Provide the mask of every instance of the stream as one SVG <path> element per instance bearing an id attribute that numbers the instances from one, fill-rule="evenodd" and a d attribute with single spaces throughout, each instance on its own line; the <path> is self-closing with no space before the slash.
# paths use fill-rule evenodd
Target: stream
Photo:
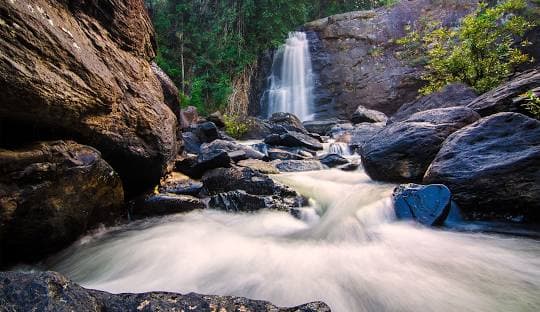
<path id="1" fill-rule="evenodd" d="M 332 169 L 323 171 L 280 174 L 273 178 L 292 187 L 310 199 L 310 206 L 303 208 L 300 220 L 285 212 L 266 211 L 250 214 L 231 214 L 210 209 L 135 222 L 121 227 L 103 229 L 83 238 L 72 246 L 48 261 L 48 269 L 59 271 L 83 286 L 115 293 L 127 292 L 169 291 L 241 296 L 266 300 L 281 306 L 292 306 L 316 300 L 324 301 L 335 311 L 536 311 L 540 305 L 540 245 L 537 240 L 508 236 L 458 232 L 424 227 L 411 222 L 396 221 L 390 198 L 394 185 L 374 182 L 361 170 L 348 172 Z"/>

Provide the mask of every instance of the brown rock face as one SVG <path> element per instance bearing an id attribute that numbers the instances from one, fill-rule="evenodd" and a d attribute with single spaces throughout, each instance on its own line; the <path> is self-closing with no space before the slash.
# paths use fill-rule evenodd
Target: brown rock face
<path id="1" fill-rule="evenodd" d="M 56 141 L 39 143 L 17 150 L 0 149 L 0 265 L 16 261 L 35 260 L 48 253 L 57 251 L 69 244 L 88 229 L 100 223 L 111 223 L 122 214 L 123 200 L 123 190 L 121 180 L 114 170 L 103 160 L 98 150 L 70 141 Z"/>
<path id="2" fill-rule="evenodd" d="M 310 48 L 314 72 L 318 75 L 315 114 L 320 118 L 336 117 L 349 118 L 359 105 L 391 115 L 404 103 L 414 100 L 418 95 L 417 90 L 423 85 L 420 79 L 421 69 L 410 62 L 398 58 L 396 54 L 401 48 L 394 41 L 405 35 L 405 27 L 410 24 L 414 25 L 421 18 L 441 21 L 446 25 L 456 25 L 460 18 L 475 8 L 478 1 L 470 0 L 458 1 L 409 0 L 411 1 L 401 1 L 392 6 L 370 11 L 352 12 L 333 16 L 306 24 L 304 28 L 310 41 Z"/>
<path id="3" fill-rule="evenodd" d="M 93 146 L 100 150 L 107 161 L 119 172 L 128 190 L 134 191 L 156 183 L 165 169 L 167 163 L 178 151 L 176 118 L 164 102 L 162 86 L 153 71 L 150 62 L 154 55 L 154 32 L 141 0 L 19 0 L 0 2 L 0 90 L 2 96 L 0 108 L 0 123 L 7 122 L 21 127 L 7 127 L 2 135 L 14 141 L 26 131 L 29 124 L 38 140 L 40 133 L 54 129 L 56 133 L 62 133 L 62 138 L 71 137 L 82 143 Z"/>

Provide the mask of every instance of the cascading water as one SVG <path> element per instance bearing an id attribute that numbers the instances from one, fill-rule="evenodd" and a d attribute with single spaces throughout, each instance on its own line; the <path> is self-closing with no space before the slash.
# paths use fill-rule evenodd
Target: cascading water
<path id="1" fill-rule="evenodd" d="M 125 292 L 170 291 L 243 296 L 256 299 L 264 299 L 284 307 L 322 299 L 336 312 L 378 311 L 538 311 L 540 303 L 540 243 L 531 239 L 474 233 L 460 233 L 433 229 L 395 220 L 390 198 L 394 185 L 373 182 L 362 171 L 348 172 L 333 169 L 314 172 L 279 174 L 275 178 L 311 198 L 312 206 L 303 209 L 301 221 L 284 212 L 267 211 L 251 214 L 235 214 L 206 210 L 148 220 L 105 231 L 86 237 L 50 261 L 48 268 L 61 272 L 84 286 L 116 293 Z"/>
<path id="2" fill-rule="evenodd" d="M 279 48 L 275 54 L 269 80 L 269 89 L 265 91 L 261 100 L 267 117 L 277 112 L 288 112 L 293 114 L 303 121 L 311 119 L 313 100 L 313 78 L 308 40 L 305 33 L 301 32 L 290 32 L 285 44 Z"/>

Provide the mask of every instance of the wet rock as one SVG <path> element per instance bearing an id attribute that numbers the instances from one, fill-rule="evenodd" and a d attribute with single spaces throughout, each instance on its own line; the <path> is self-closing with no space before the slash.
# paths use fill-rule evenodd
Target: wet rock
<path id="1" fill-rule="evenodd" d="M 329 145 L 329 154 L 345 155 L 349 155 L 350 153 L 350 149 L 347 143 L 339 142 L 334 142 Z"/>
<path id="2" fill-rule="evenodd" d="M 529 91 L 534 91 L 538 94 L 540 94 L 540 69 L 533 69 L 523 73 L 517 74 L 510 80 L 494 89 L 483 94 L 470 103 L 468 106 L 479 113 L 480 115 L 485 116 L 501 112 L 512 112 L 527 113 L 522 106 L 526 101 L 523 94 Z"/>
<path id="3" fill-rule="evenodd" d="M 289 131 L 281 135 L 273 134 L 264 139 L 264 143 L 275 146 L 298 147 L 303 147 L 312 150 L 322 150 L 323 148 L 322 144 L 317 140 L 307 135 L 299 132 Z"/>
<path id="4" fill-rule="evenodd" d="M 180 115 L 180 121 L 182 129 L 188 129 L 191 127 L 196 125 L 199 121 L 199 117 L 198 112 L 196 107 L 192 106 L 189 106 L 181 110 Z"/>
<path id="5" fill-rule="evenodd" d="M 228 153 L 230 158 L 235 161 L 246 159 L 264 159 L 265 155 L 250 147 L 251 146 L 244 145 L 234 142 L 217 139 L 209 143 L 201 145 L 201 153 L 207 153 L 214 150 L 222 150 Z"/>
<path id="6" fill-rule="evenodd" d="M 425 111 L 414 114 L 407 120 L 390 124 L 384 128 L 361 146 L 360 151 L 363 166 L 367 173 L 372 179 L 393 182 L 417 182 L 421 181 L 429 165 L 435 157 L 444 141 L 450 134 L 479 119 L 479 115 L 466 107 L 452 107 Z"/>
<path id="7" fill-rule="evenodd" d="M 268 145 L 264 143 L 257 143 L 252 145 L 251 144 L 251 149 L 252 148 L 257 151 L 264 155 L 265 158 L 269 157 L 268 156 Z"/>
<path id="8" fill-rule="evenodd" d="M 220 168 L 214 169 L 205 173 L 202 179 L 205 188 L 209 194 L 214 195 L 236 190 L 243 190 L 252 195 L 272 195 L 295 196 L 297 193 L 289 188 L 275 182 L 267 176 L 250 168 L 242 167 L 234 167 L 232 168 Z"/>
<path id="9" fill-rule="evenodd" d="M 274 126 L 280 126 L 289 131 L 299 132 L 307 134 L 307 131 L 302 123 L 296 115 L 289 113 L 279 112 L 274 114 L 269 118 L 269 122 Z"/>
<path id="10" fill-rule="evenodd" d="M 353 171 L 357 170 L 360 166 L 361 165 L 359 161 L 352 161 L 348 163 L 343 165 L 338 166 L 337 169 L 339 169 L 345 171 Z"/>
<path id="11" fill-rule="evenodd" d="M 182 132 L 182 137 L 184 145 L 184 151 L 188 153 L 197 154 L 201 151 L 200 150 L 202 143 L 194 132 Z"/>
<path id="12" fill-rule="evenodd" d="M 366 123 L 387 123 L 388 118 L 385 114 L 376 110 L 369 109 L 361 105 L 359 105 L 354 113 L 352 114 L 351 121 L 353 124 Z"/>
<path id="13" fill-rule="evenodd" d="M 209 204 L 210 208 L 234 212 L 250 212 L 257 211 L 261 209 L 268 209 L 283 210 L 287 211 L 289 207 L 288 207 L 281 201 L 279 197 L 267 196 L 262 196 L 249 194 L 242 190 L 237 190 L 224 193 L 221 193 L 211 197 Z"/>
<path id="14" fill-rule="evenodd" d="M 203 188 L 203 183 L 193 180 L 187 176 L 181 173 L 177 172 L 172 172 L 165 177 L 160 184 L 158 189 L 159 193 L 168 193 L 182 195 L 187 195 L 196 196 L 200 193 Z"/>
<path id="15" fill-rule="evenodd" d="M 279 172 L 275 166 L 271 163 L 260 160 L 254 159 L 245 159 L 247 160 L 242 160 L 237 163 L 238 166 L 243 167 L 247 167 L 264 174 L 278 174 Z"/>
<path id="16" fill-rule="evenodd" d="M 330 312 L 330 308 L 322 302 L 314 302 L 292 308 L 279 308 L 266 301 L 252 300 L 240 297 L 202 295 L 193 293 L 184 295 L 175 293 L 157 292 L 134 294 L 112 294 L 100 291 L 83 288 L 56 272 L 35 272 L 31 273 L 19 272 L 0 272 L 0 305 L 7 311 L 56 311 L 60 312 L 77 311 L 107 311 L 111 312 L 140 311 L 144 312 L 155 311 L 191 311 L 195 312 L 220 311 L 244 311 L 248 312 L 271 311 L 296 312 Z"/>
<path id="17" fill-rule="evenodd" d="M 316 160 L 276 160 L 272 162 L 280 172 L 293 172 L 312 171 L 326 169 L 320 161 Z"/>
<path id="18" fill-rule="evenodd" d="M 349 145 L 352 150 L 358 152 L 361 146 L 368 141 L 379 132 L 386 126 L 382 123 L 365 123 L 363 124 L 356 125 L 354 129 L 350 132 L 350 136 Z"/>
<path id="19" fill-rule="evenodd" d="M 208 143 L 220 138 L 219 132 L 217 127 L 216 126 L 213 122 L 203 122 L 205 123 L 198 124 L 194 132 L 199 139 L 202 143 Z"/>
<path id="20" fill-rule="evenodd" d="M 225 126 L 224 116 L 218 111 L 215 112 L 207 116 L 206 119 L 207 121 L 212 122 L 219 128 L 224 128 Z"/>
<path id="21" fill-rule="evenodd" d="M 469 218 L 495 219 L 520 218 L 524 221 L 540 221 L 540 121 L 515 113 L 500 113 L 482 119 L 454 133 L 447 139 L 426 173 L 424 179 L 424 183 L 441 183 L 447 185 L 451 190 L 456 201 Z"/>
<path id="22" fill-rule="evenodd" d="M 405 120 L 414 114 L 423 111 L 440 108 L 445 108 L 459 106 L 466 106 L 474 100 L 476 99 L 477 95 L 473 89 L 466 85 L 457 83 L 455 84 L 451 84 L 447 86 L 440 91 L 424 96 L 402 105 L 395 114 L 392 115 L 391 120 L 392 122 L 396 122 Z"/>
<path id="23" fill-rule="evenodd" d="M 336 118 L 332 118 L 328 119 L 311 121 L 307 121 L 303 122 L 303 124 L 306 130 L 311 133 L 316 133 L 323 136 L 328 134 L 329 131 L 337 124 L 343 123 L 347 121 Z"/>
<path id="24" fill-rule="evenodd" d="M 268 158 L 271 160 L 299 160 L 306 159 L 306 156 L 302 155 L 299 154 L 295 151 L 286 150 L 281 148 L 272 148 L 268 150 Z"/>
<path id="25" fill-rule="evenodd" d="M 231 167 L 231 159 L 226 151 L 222 150 L 210 150 L 197 155 L 189 155 L 183 156 L 176 160 L 175 165 L 175 170 L 185 174 L 193 178 L 199 178 L 207 171 L 216 168 L 227 167 Z"/>
<path id="26" fill-rule="evenodd" d="M 134 193 L 156 184 L 178 152 L 177 119 L 166 103 L 162 84 L 152 69 L 151 61 L 155 56 L 155 38 L 153 28 L 142 1 L 127 0 L 79 1 L 22 0 L 18 1 L 1 1 L 0 52 L 0 93 L 2 97 L 0 108 L 0 119 L 14 121 L 17 127 L 6 129 L 4 136 L 19 144 L 29 134 L 34 136 L 33 141 L 43 140 L 43 132 L 51 131 L 62 134 L 54 137 L 76 137 L 78 142 L 95 147 L 122 178 L 125 190 Z"/>
<path id="27" fill-rule="evenodd" d="M 20 261 L 34 261 L 45 255 L 59 250 L 70 244 L 88 229 L 100 223 L 111 224 L 124 214 L 123 207 L 124 196 L 121 180 L 114 170 L 101 158 L 101 154 L 93 148 L 70 141 L 53 141 L 37 143 L 17 150 L 0 149 L 0 250 L 0 265 Z"/>
<path id="28" fill-rule="evenodd" d="M 158 194 L 151 194 L 143 196 L 140 198 L 136 199 L 129 203 L 130 216 L 135 219 L 147 217 L 169 215 L 167 214 L 183 213 L 198 209 L 205 209 L 205 204 L 199 199 L 189 195 L 170 194 L 164 193 L 160 193 Z"/>
<path id="29" fill-rule="evenodd" d="M 331 168 L 343 165 L 350 163 L 349 162 L 346 158 L 338 154 L 334 154 L 330 153 L 332 154 L 327 154 L 319 158 L 319 160 L 322 164 L 327 166 Z"/>
<path id="30" fill-rule="evenodd" d="M 445 186 L 440 184 L 429 185 L 408 184 L 398 186 L 393 193 L 394 210 L 398 219 L 413 219 L 427 226 L 435 226 L 443 224 L 450 210 L 451 204 L 451 191 Z"/>

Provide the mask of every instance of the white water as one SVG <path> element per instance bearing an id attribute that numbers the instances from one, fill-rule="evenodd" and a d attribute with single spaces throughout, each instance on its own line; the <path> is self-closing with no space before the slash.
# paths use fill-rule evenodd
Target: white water
<path id="1" fill-rule="evenodd" d="M 243 296 L 258 299 L 264 299 L 285 307 L 317 300 L 325 301 L 335 311 L 537 311 L 540 306 L 540 244 L 535 240 L 453 232 L 424 228 L 410 223 L 396 222 L 389 199 L 393 186 L 373 182 L 362 172 L 342 172 L 334 169 L 316 172 L 284 174 L 275 177 L 313 199 L 314 207 L 304 209 L 304 220 L 298 220 L 286 213 L 269 211 L 253 214 L 231 214 L 208 210 L 156 219 L 102 232 L 85 238 L 50 262 L 50 268 L 65 274 L 84 286 L 116 293 L 125 292 L 170 291 Z"/>
<path id="2" fill-rule="evenodd" d="M 312 90 L 313 92 L 313 82 L 311 61 L 308 41 L 304 32 L 290 32 L 288 38 L 284 45 L 279 48 L 275 54 L 272 67 L 272 72 L 269 78 L 270 82 L 270 86 L 263 96 L 262 100 L 266 109 L 267 118 L 277 112 L 287 112 L 292 113 L 297 116 L 300 120 L 304 121 L 311 118 L 313 101 Z"/>

